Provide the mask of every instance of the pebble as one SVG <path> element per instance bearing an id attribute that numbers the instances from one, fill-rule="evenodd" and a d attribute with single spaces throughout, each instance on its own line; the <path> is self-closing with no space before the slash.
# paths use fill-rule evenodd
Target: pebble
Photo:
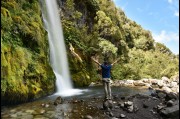
<path id="1" fill-rule="evenodd" d="M 32 114 L 34 111 L 35 110 L 27 110 L 24 112 Z"/>
<path id="2" fill-rule="evenodd" d="M 125 118 L 127 116 L 123 114 L 120 114 L 121 119 L 122 118 Z"/>
<path id="3" fill-rule="evenodd" d="M 85 119 L 93 119 L 92 116 L 88 115 L 87 116 L 86 114 Z"/>

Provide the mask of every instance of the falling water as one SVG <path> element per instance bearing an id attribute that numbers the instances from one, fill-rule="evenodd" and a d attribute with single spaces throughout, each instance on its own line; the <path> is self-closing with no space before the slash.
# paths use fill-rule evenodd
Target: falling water
<path id="1" fill-rule="evenodd" d="M 73 89 L 72 83 L 70 78 L 68 65 L 66 53 L 66 49 L 64 41 L 62 28 L 60 19 L 60 15 L 58 13 L 58 7 L 56 1 L 57 0 L 41 0 L 40 3 L 41 3 L 42 13 L 45 29 L 46 29 L 48 33 L 48 37 L 50 48 L 50 62 L 56 77 L 56 85 L 57 89 L 56 94 L 62 95 L 65 96 L 73 95 L 74 93 L 77 94 L 81 91 L 77 89 Z"/>

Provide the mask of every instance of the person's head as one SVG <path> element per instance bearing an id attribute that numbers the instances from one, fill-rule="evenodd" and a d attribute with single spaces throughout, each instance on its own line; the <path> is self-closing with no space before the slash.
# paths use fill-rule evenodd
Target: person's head
<path id="1" fill-rule="evenodd" d="M 104 61 L 104 65 L 108 65 L 108 61 Z"/>

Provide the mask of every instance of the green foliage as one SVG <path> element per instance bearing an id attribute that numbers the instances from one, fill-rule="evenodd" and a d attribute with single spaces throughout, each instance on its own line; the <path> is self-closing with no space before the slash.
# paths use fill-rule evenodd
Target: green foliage
<path id="1" fill-rule="evenodd" d="M 45 30 L 43 29 L 42 20 L 40 16 L 40 9 L 38 1 L 34 0 L 30 0 L 26 1 L 22 0 L 3 0 L 1 8 L 1 16 L 2 20 L 1 25 L 1 47 L 2 45 L 1 54 L 1 83 L 2 83 L 1 87 L 2 101 L 8 103 L 12 103 L 12 104 L 20 102 L 25 102 L 31 99 L 52 93 L 54 90 L 54 84 L 55 78 L 52 70 L 49 64 L 47 38 L 45 34 Z"/>
<path id="2" fill-rule="evenodd" d="M 99 45 L 100 49 L 102 50 L 102 54 L 106 54 L 111 53 L 115 55 L 116 55 L 118 49 L 116 48 L 118 47 L 116 47 L 110 42 L 104 39 L 100 38 Z"/>
<path id="3" fill-rule="evenodd" d="M 155 44 L 155 50 L 159 51 L 159 52 L 168 54 L 172 54 L 172 53 L 169 48 L 168 49 L 165 45 L 158 42 L 156 43 Z"/>
<path id="4" fill-rule="evenodd" d="M 147 51 L 132 49 L 131 51 L 130 49 L 129 58 L 130 58 L 129 62 L 124 64 L 118 65 L 113 69 L 113 76 L 118 79 L 132 79 L 151 78 L 159 78 L 159 79 L 164 76 L 170 77 L 175 75 L 178 71 L 179 70 L 178 66 L 179 62 L 177 58 L 175 57 L 169 57 L 169 55 L 167 54 L 163 54 L 159 52 L 151 51 Z"/>

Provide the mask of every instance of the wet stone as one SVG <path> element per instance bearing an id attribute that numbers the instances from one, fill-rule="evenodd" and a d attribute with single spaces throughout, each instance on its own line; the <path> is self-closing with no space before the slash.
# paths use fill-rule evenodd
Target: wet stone
<path id="1" fill-rule="evenodd" d="M 17 114 L 11 114 L 10 117 L 15 118 L 17 117 Z"/>
<path id="2" fill-rule="evenodd" d="M 32 114 L 34 111 L 35 110 L 27 110 L 24 112 Z"/>
<path id="3" fill-rule="evenodd" d="M 25 115 L 20 118 L 24 119 L 33 119 L 33 115 Z"/>
<path id="4" fill-rule="evenodd" d="M 35 114 L 34 119 L 49 119 L 47 118 L 42 115 L 36 115 Z"/>
<path id="5" fill-rule="evenodd" d="M 125 118 L 127 116 L 123 114 L 120 114 L 121 119 L 122 118 Z"/>
<path id="6" fill-rule="evenodd" d="M 88 115 L 87 116 L 86 114 L 85 119 L 93 119 L 92 116 Z"/>
<path id="7" fill-rule="evenodd" d="M 167 103 L 167 107 L 172 107 L 174 102 L 171 100 L 170 99 Z"/>

